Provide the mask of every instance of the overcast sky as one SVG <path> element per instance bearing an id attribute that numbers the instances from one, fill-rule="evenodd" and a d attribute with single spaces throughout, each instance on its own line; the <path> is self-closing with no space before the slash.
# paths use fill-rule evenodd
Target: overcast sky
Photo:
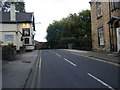
<path id="1" fill-rule="evenodd" d="M 36 24 L 36 31 L 35 40 L 42 42 L 45 42 L 46 40 L 45 38 L 46 34 L 46 30 L 49 24 L 53 22 L 53 20 L 60 20 L 64 17 L 66 17 L 71 13 L 78 13 L 83 10 L 90 9 L 89 1 L 91 0 L 83 0 L 85 1 L 81 0 L 25 0 L 26 7 L 26 11 L 29 12 L 34 12 L 35 20 L 36 23 L 41 22 L 41 24 Z"/>

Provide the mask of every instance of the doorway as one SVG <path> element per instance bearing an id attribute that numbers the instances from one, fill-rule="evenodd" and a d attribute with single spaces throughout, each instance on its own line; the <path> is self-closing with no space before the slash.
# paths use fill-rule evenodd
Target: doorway
<path id="1" fill-rule="evenodd" d="M 117 52 L 120 52 L 120 27 L 118 27 L 117 29 L 116 27 L 117 35 Z"/>

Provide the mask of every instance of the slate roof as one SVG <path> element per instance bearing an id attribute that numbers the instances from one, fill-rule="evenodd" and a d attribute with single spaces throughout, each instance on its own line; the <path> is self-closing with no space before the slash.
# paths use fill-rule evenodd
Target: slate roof
<path id="1" fill-rule="evenodd" d="M 16 12 L 16 21 L 11 21 L 10 18 L 10 12 L 0 12 L 1 16 L 2 15 L 2 22 L 5 23 L 15 22 L 19 23 L 22 22 L 20 23 L 25 22 L 32 22 L 33 18 L 33 13 L 28 13 Z M 2 14 L 1 14 L 1 13 L 2 13 Z"/>

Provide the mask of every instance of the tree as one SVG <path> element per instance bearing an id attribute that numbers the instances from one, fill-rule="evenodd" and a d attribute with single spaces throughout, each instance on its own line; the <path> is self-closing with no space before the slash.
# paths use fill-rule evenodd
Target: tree
<path id="1" fill-rule="evenodd" d="M 79 25 L 83 33 L 84 33 L 83 36 L 87 36 L 86 35 L 90 37 L 91 37 L 91 14 L 90 10 L 84 10 L 78 14 L 80 15 L 78 16 L 80 21 L 79 20 Z"/>
<path id="2" fill-rule="evenodd" d="M 62 30 L 63 26 L 62 28 L 63 24 L 62 21 L 54 21 L 53 23 L 48 26 L 47 30 L 47 34 L 46 38 L 48 42 L 49 45 L 54 48 L 55 47 L 57 46 L 58 42 L 60 39 L 62 32 Z"/>
<path id="3" fill-rule="evenodd" d="M 17 12 L 25 12 L 25 3 L 23 2 L 16 2 L 15 4 L 15 8 Z M 3 4 L 2 11 L 5 12 L 9 12 L 10 10 L 10 2 L 6 2 Z"/>
<path id="4" fill-rule="evenodd" d="M 50 45 L 54 48 L 65 48 L 69 45 L 71 44 L 74 47 L 72 48 L 81 49 L 82 48 L 86 49 L 88 47 L 92 48 L 91 47 L 91 22 L 91 18 L 90 14 L 91 16 L 90 10 L 82 10 L 84 11 L 77 13 L 79 14 L 73 13 L 75 14 L 71 14 L 65 18 L 63 18 L 63 19 L 59 21 L 55 21 L 51 24 L 48 26 L 47 31 L 47 36 L 46 38 L 49 44 Z"/>

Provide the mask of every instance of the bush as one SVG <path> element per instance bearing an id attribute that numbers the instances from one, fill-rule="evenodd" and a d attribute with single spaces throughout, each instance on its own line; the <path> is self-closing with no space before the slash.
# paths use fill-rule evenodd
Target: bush
<path id="1" fill-rule="evenodd" d="M 10 46 L 3 46 L 2 49 L 2 60 L 14 60 L 16 55 L 16 48 L 14 48 Z"/>

